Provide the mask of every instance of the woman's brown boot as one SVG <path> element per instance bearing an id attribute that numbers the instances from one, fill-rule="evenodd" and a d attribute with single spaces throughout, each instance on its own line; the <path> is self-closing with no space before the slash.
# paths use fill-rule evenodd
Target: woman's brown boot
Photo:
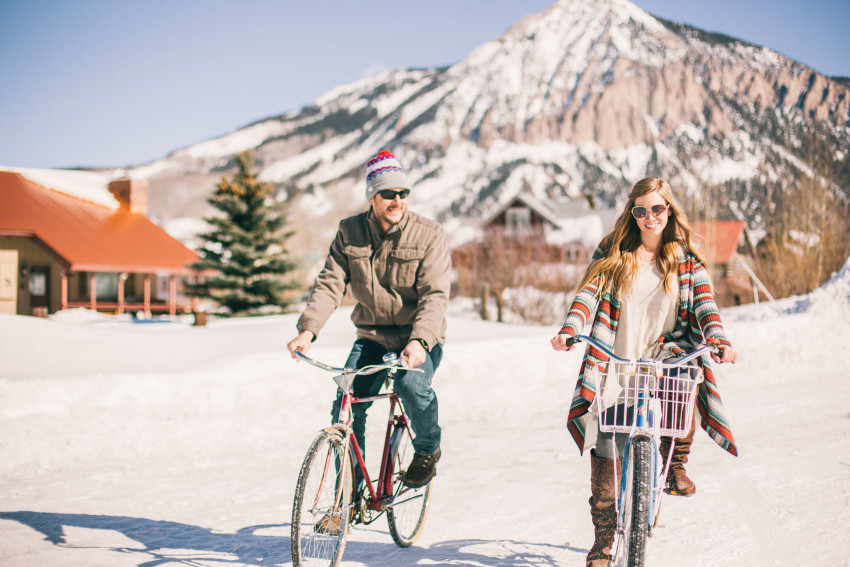
<path id="1" fill-rule="evenodd" d="M 685 471 L 685 467 L 693 440 L 695 431 L 695 423 L 692 423 L 690 431 L 687 436 L 676 440 L 673 449 L 668 473 L 666 481 L 665 492 L 672 495 L 689 496 L 695 494 L 696 490 L 694 483 L 688 477 Z M 667 457 L 670 452 L 671 437 L 662 437 L 661 443 L 659 448 L 662 458 L 666 464 Z"/>
<path id="2" fill-rule="evenodd" d="M 595 451 L 592 450 L 590 455 L 591 463 L 591 487 L 592 495 L 589 501 L 591 509 L 591 515 L 595 530 L 595 541 L 587 556 L 586 567 L 607 567 L 611 556 L 611 547 L 617 527 L 617 519 L 615 509 L 615 499 L 616 491 L 614 483 L 614 465 L 611 460 L 602 459 L 596 456 Z"/>

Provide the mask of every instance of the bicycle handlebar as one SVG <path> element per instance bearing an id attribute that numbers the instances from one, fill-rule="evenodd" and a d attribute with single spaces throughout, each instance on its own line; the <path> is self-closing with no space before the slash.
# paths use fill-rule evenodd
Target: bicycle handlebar
<path id="1" fill-rule="evenodd" d="M 568 338 L 566 342 L 567 346 L 571 346 L 583 341 L 602 351 L 607 356 L 612 359 L 622 363 L 634 362 L 628 359 L 622 358 L 616 355 L 598 341 L 586 335 L 579 335 Z M 661 362 L 662 367 L 676 367 L 684 365 L 694 359 L 708 353 L 719 353 L 719 347 L 707 344 L 702 344 L 697 349 L 685 356 L 673 362 Z"/>
<path id="2" fill-rule="evenodd" d="M 396 371 L 401 370 L 417 372 L 425 372 L 421 369 L 408 367 L 403 361 L 403 358 L 399 358 L 395 353 L 388 353 L 396 356 L 387 360 L 382 364 L 365 366 L 359 369 L 350 368 L 334 367 L 318 361 L 308 356 L 299 350 L 295 350 L 296 357 L 314 366 L 330 372 L 335 372 L 339 374 L 362 375 L 367 375 L 376 373 L 382 370 L 388 370 L 394 373 Z"/>

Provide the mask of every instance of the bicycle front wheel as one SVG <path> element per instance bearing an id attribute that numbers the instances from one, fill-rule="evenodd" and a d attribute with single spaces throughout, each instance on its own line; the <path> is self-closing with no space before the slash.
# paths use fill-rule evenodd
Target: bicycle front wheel
<path id="1" fill-rule="evenodd" d="M 291 527 L 291 554 L 294 567 L 336 567 L 341 560 L 349 530 L 353 479 L 350 455 L 343 454 L 344 446 L 342 435 L 324 429 L 314 440 L 304 459 L 296 486 Z"/>
<path id="2" fill-rule="evenodd" d="M 429 510 L 431 495 L 431 482 L 422 487 L 414 489 L 404 486 L 402 479 L 413 458 L 414 450 L 410 433 L 408 428 L 401 424 L 395 428 L 393 435 L 394 446 L 392 464 L 392 480 L 393 500 L 388 510 L 387 516 L 390 533 L 395 543 L 401 547 L 407 547 L 413 544 L 421 534 Z"/>
<path id="3" fill-rule="evenodd" d="M 645 563 L 646 540 L 649 532 L 649 513 L 650 487 L 651 443 L 648 437 L 641 436 L 632 438 L 628 460 L 628 475 L 620 513 L 622 518 L 623 534 L 623 548 L 627 556 L 626 566 L 631 567 L 643 567 Z"/>

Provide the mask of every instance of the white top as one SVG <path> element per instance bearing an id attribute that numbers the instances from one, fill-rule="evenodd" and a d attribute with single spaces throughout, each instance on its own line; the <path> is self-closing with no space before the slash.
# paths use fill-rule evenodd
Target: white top
<path id="1" fill-rule="evenodd" d="M 659 349 L 656 342 L 659 337 L 675 329 L 677 310 L 677 300 L 665 292 L 662 284 L 663 280 L 662 274 L 656 262 L 640 262 L 639 270 L 626 296 L 621 300 L 620 311 L 613 348 L 613 352 L 620 357 L 634 359 L 646 356 L 656 356 Z"/>

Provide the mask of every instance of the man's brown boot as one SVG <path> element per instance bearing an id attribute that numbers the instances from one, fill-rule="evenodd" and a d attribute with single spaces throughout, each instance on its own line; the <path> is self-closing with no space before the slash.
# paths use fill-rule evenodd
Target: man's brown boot
<path id="1" fill-rule="evenodd" d="M 615 509 L 615 499 L 616 491 L 614 483 L 614 465 L 611 460 L 602 459 L 596 456 L 595 451 L 592 450 L 590 455 L 591 463 L 591 489 L 592 495 L 589 501 L 591 509 L 591 515 L 595 530 L 595 541 L 587 556 L 586 567 L 607 567 L 611 556 L 611 547 L 617 527 L 617 519 Z"/>
<path id="2" fill-rule="evenodd" d="M 665 492 L 672 495 L 687 496 L 692 496 L 696 491 L 695 485 L 688 477 L 685 471 L 685 467 L 693 440 L 695 431 L 695 423 L 694 421 L 687 436 L 676 440 L 673 449 L 668 473 L 666 481 Z M 665 463 L 670 450 L 671 438 L 667 437 L 662 437 L 660 448 L 661 456 Z"/>

